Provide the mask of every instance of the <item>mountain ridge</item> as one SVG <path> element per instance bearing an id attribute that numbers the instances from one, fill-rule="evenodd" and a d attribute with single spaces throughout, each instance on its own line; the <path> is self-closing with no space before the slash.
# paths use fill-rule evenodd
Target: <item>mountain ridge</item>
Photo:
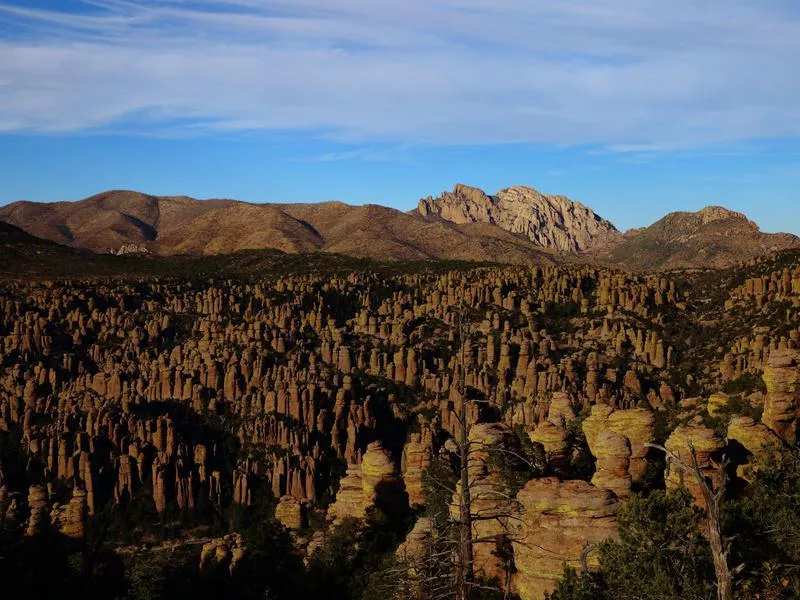
<path id="1" fill-rule="evenodd" d="M 510 186 L 491 196 L 472 186 L 457 183 L 452 192 L 419 200 L 417 210 L 404 212 L 377 204 L 353 205 L 338 201 L 317 203 L 257 204 L 231 199 L 200 200 L 186 196 L 156 196 L 129 190 L 108 190 L 81 200 L 44 203 L 20 201 L 0 207 L 0 219 L 38 238 L 97 253 L 145 252 L 157 255 L 220 255 L 245 250 L 277 250 L 288 254 L 337 253 L 357 258 L 395 261 L 435 259 L 503 262 L 519 264 L 553 264 L 557 262 L 584 262 L 602 264 L 640 272 L 686 268 L 721 268 L 774 251 L 800 247 L 800 238 L 789 233 L 763 233 L 745 214 L 719 206 L 708 206 L 696 212 L 671 212 L 650 226 L 621 231 L 586 205 L 563 196 L 543 194 L 527 186 Z"/>

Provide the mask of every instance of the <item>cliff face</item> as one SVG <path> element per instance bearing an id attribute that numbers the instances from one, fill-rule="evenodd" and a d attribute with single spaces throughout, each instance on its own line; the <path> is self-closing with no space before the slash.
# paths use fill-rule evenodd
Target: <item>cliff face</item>
<path id="1" fill-rule="evenodd" d="M 562 196 L 545 195 L 529 187 L 515 186 L 502 190 L 496 196 L 489 196 L 480 189 L 459 184 L 450 192 L 445 192 L 439 197 L 419 200 L 418 213 L 425 217 L 433 215 L 458 224 L 473 223 L 488 223 L 510 232 L 523 235 L 540 246 L 560 251 L 577 253 L 586 250 L 597 240 L 608 236 L 615 237 L 619 235 L 613 224 L 595 214 L 590 208 Z"/>

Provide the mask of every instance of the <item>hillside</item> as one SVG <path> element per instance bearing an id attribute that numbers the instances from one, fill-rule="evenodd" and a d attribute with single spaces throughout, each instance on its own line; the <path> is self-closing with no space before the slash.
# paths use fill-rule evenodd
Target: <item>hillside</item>
<path id="1" fill-rule="evenodd" d="M 650 226 L 622 233 L 587 207 L 562 196 L 547 196 L 527 187 L 510 187 L 491 197 L 479 189 L 459 184 L 439 197 L 420 200 L 417 210 L 407 213 L 374 204 L 353 206 L 338 202 L 306 204 L 254 204 L 233 200 L 198 200 L 186 197 L 158 197 L 130 191 L 108 191 L 80 201 L 47 203 L 16 202 L 0 208 L 0 218 L 34 236 L 70 247 L 105 254 L 137 253 L 158 256 L 218 256 L 247 251 L 277 251 L 288 254 L 330 253 L 378 261 L 455 260 L 517 264 L 595 263 L 641 272 L 690 268 L 724 268 L 749 259 L 800 246 L 800 238 L 790 234 L 765 234 L 743 214 L 711 206 L 698 212 L 673 212 Z"/>
<path id="2" fill-rule="evenodd" d="M 125 191 L 110 191 L 76 202 L 41 203 L 17 202 L 0 208 L 0 217 L 34 235 L 73 247 L 99 252 L 115 252 L 131 246 L 159 255 L 219 255 L 245 250 L 273 249 L 292 254 L 321 251 L 377 260 L 423 260 L 434 259 L 484 261 L 490 257 L 495 261 L 523 264 L 550 264 L 554 261 L 550 254 L 528 240 L 498 229 L 456 225 L 440 221 L 435 222 L 376 205 L 352 206 L 336 202 L 313 204 L 262 205 L 229 200 L 196 200 L 184 197 L 159 197 Z"/>
<path id="3" fill-rule="evenodd" d="M 675 212 L 667 215 L 649 227 L 634 229 L 604 245 L 589 249 L 586 255 L 599 261 L 625 269 L 641 271 L 654 271 L 687 268 L 727 268 L 741 262 L 782 250 L 800 247 L 800 237 L 785 233 L 770 234 L 761 232 L 756 224 L 748 219 L 744 214 L 719 207 L 707 207 L 697 212 Z"/>

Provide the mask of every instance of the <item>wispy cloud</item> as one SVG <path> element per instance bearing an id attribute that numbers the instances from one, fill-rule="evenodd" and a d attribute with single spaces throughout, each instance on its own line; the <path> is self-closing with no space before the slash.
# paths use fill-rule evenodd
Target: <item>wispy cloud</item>
<path id="1" fill-rule="evenodd" d="M 302 0 L 280 1 L 232 0 L 58 0 L 50 10 L 0 0 L 0 131 L 65 132 L 127 128 L 151 132 L 294 131 L 337 141 L 452 144 L 527 143 L 599 145 L 623 152 L 693 147 L 754 139 L 800 136 L 800 78 L 796 78 L 796 58 L 800 53 L 800 14 L 788 0 L 675 0 L 668 2 L 653 0 L 410 0 L 400 3 L 383 0 Z"/>

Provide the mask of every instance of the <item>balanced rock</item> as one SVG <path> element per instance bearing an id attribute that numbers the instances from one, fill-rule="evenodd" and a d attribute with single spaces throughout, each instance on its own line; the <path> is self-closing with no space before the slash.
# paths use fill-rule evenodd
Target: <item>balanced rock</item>
<path id="1" fill-rule="evenodd" d="M 751 463 L 752 458 L 758 459 L 774 454 L 782 446 L 782 441 L 775 433 L 762 423 L 757 423 L 750 417 L 738 415 L 732 418 L 727 429 L 727 437 L 729 444 L 738 443 L 746 452 L 748 456 L 742 458 L 743 464 L 737 465 L 737 475 L 747 481 L 752 481 L 754 474 L 754 467 Z"/>
<path id="2" fill-rule="evenodd" d="M 591 453 L 597 460 L 595 477 L 592 482 L 597 486 L 610 488 L 619 496 L 627 496 L 630 491 L 631 483 L 640 480 L 647 468 L 646 456 L 649 449 L 645 444 L 653 441 L 655 433 L 655 421 L 653 413 L 646 409 L 638 409 L 616 410 L 608 405 L 597 404 L 592 407 L 591 413 L 583 422 L 582 427 Z"/>
<path id="3" fill-rule="evenodd" d="M 763 373 L 763 379 L 767 390 L 762 418 L 762 422 L 783 439 L 791 443 L 797 440 L 797 422 L 800 417 L 800 354 L 797 350 L 779 349 L 771 352 Z"/>
<path id="4" fill-rule="evenodd" d="M 407 495 L 404 490 L 402 480 L 395 475 L 395 464 L 390 454 L 378 440 L 369 444 L 360 465 L 349 465 L 346 475 L 342 480 L 334 502 L 329 509 L 328 518 L 335 523 L 349 517 L 361 519 L 366 518 L 368 510 L 374 507 L 387 511 L 407 501 Z"/>
<path id="5" fill-rule="evenodd" d="M 714 455 L 725 446 L 725 441 L 712 430 L 703 425 L 679 425 L 669 437 L 665 444 L 665 448 L 677 458 L 677 465 L 674 459 L 668 459 L 665 476 L 667 488 L 673 488 L 684 487 L 689 490 L 698 506 L 704 507 L 704 499 L 700 487 L 691 471 L 696 466 L 705 477 L 710 477 L 714 485 L 719 484 L 719 474 L 714 461 Z"/>
<path id="6" fill-rule="evenodd" d="M 287 528 L 297 530 L 303 529 L 306 523 L 304 507 L 300 500 L 290 495 L 284 495 L 280 500 L 275 510 L 275 516 L 278 521 Z"/>
<path id="7" fill-rule="evenodd" d="M 614 537 L 618 534 L 616 518 L 619 502 L 610 491 L 596 487 L 584 481 L 560 481 L 554 477 L 531 480 L 517 495 L 521 508 L 520 520 L 517 524 L 513 545 L 516 569 L 514 584 L 522 600 L 542 600 L 562 576 L 564 564 L 580 569 L 581 556 L 587 544 L 592 545 Z M 598 567 L 596 555 L 590 554 L 588 558 L 589 568 Z"/>
<path id="8" fill-rule="evenodd" d="M 28 506 L 30 511 L 30 515 L 26 532 L 28 536 L 33 536 L 42 533 L 48 525 L 50 520 L 47 501 L 47 495 L 45 487 L 41 485 L 31 485 L 28 494 Z"/>

